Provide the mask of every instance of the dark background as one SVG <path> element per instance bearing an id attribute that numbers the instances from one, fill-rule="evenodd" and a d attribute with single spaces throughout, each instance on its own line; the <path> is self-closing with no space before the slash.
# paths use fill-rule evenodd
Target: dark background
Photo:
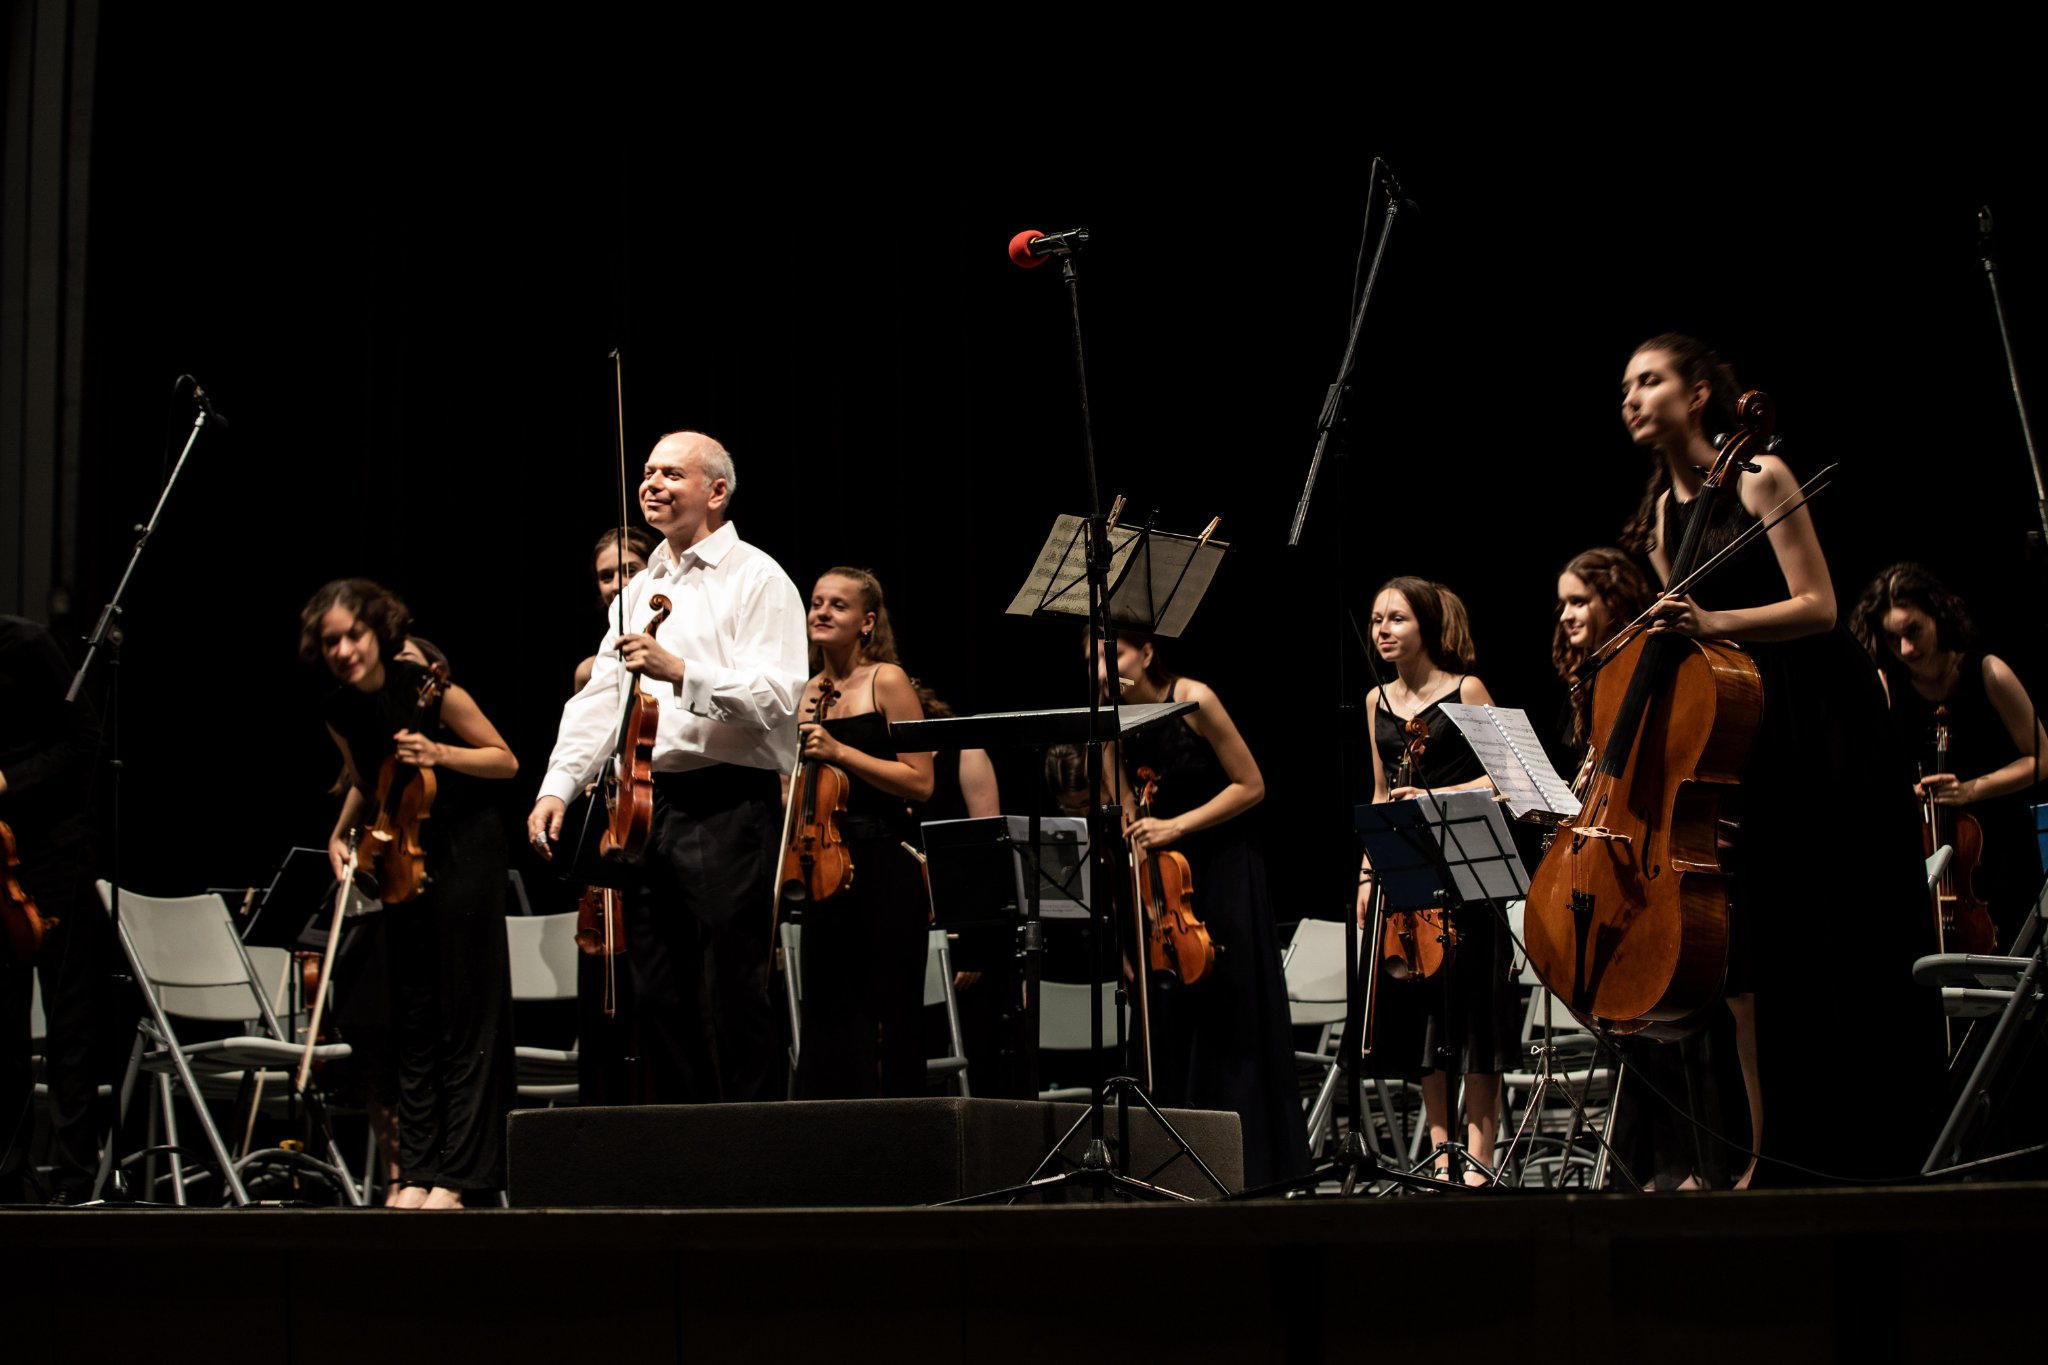
<path id="1" fill-rule="evenodd" d="M 1557 567 L 1581 548 L 1613 541 L 1649 470 L 1616 421 L 1617 382 L 1635 341 L 1666 328 L 1699 332 L 1776 401 L 1794 469 L 1845 466 L 1815 513 L 1843 599 L 1894 559 L 1924 558 L 1974 603 L 1994 647 L 2035 677 L 2039 617 L 2024 549 L 2033 493 L 1974 231 L 1978 205 L 1994 204 L 2023 377 L 2041 375 L 2044 241 L 2035 152 L 1978 112 L 1968 123 L 1873 92 L 1739 127 L 1704 112 L 1568 106 L 1542 88 L 1470 80 L 1395 99 L 1348 54 L 1211 53 L 1200 63 L 1039 43 L 998 68 L 970 34 L 923 30 L 915 60 L 874 33 L 774 47 L 596 19 L 549 31 L 335 29 L 308 18 L 131 6 L 102 15 L 93 138 L 82 580 L 63 630 L 81 636 L 115 579 L 192 416 L 172 379 L 196 374 L 233 425 L 195 453 L 128 599 L 121 680 L 123 876 L 145 892 L 265 881 L 286 847 L 323 841 L 336 758 L 315 717 L 324 682 L 296 660 L 298 609 L 324 580 L 364 574 L 398 589 L 521 758 L 505 809 L 521 814 L 540 780 L 572 669 L 601 633 L 588 552 L 618 506 L 609 360 L 623 350 L 628 459 L 679 426 L 715 433 L 737 459 L 736 523 L 806 590 L 828 565 L 869 565 L 885 582 L 905 664 L 964 712 L 1084 702 L 1074 628 L 1003 615 L 1055 513 L 1087 510 L 1065 301 L 1056 269 L 1019 273 L 1003 250 L 1018 229 L 1090 227 L 1081 292 L 1102 481 L 1170 529 L 1196 530 L 1218 513 L 1233 553 L 1174 659 L 1220 690 L 1267 774 L 1266 824 L 1282 920 L 1346 904 L 1343 755 L 1370 677 L 1339 623 L 1392 574 L 1438 577 L 1467 597 L 1489 688 L 1547 727 L 1560 698 L 1547 661 Z M 1402 216 L 1369 317 L 1339 464 L 1324 476 L 1303 552 L 1283 545 L 1344 337 L 1372 156 L 1394 163 L 1421 210 Z"/>

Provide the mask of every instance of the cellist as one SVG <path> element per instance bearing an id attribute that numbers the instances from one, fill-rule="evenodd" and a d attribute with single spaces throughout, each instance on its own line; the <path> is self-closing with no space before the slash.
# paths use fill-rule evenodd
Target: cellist
<path id="1" fill-rule="evenodd" d="M 1194 912 L 1218 950 L 1214 964 L 1198 983 L 1149 992 L 1156 1099 L 1165 1102 L 1237 1112 L 1241 1122 L 1246 1189 L 1286 1179 L 1306 1169 L 1306 1144 L 1292 1058 L 1291 1026 L 1274 911 L 1251 813 L 1267 794 L 1263 774 L 1235 722 L 1212 686 L 1170 669 L 1150 635 L 1118 633 L 1114 659 L 1103 664 L 1115 668 L 1123 703 L 1195 701 L 1198 709 L 1126 737 L 1111 750 L 1121 761 L 1125 833 L 1135 853 L 1180 852 L 1188 859 Z M 1142 768 L 1157 775 L 1150 816 L 1138 815 L 1135 786 Z"/>
<path id="2" fill-rule="evenodd" d="M 807 623 L 814 673 L 805 687 L 801 708 L 801 759 L 836 769 L 848 782 L 845 811 L 816 817 L 833 819 L 855 869 L 851 883 L 832 897 L 800 902 L 802 995 L 796 1092 L 798 1099 L 912 1097 L 924 1094 L 926 1072 L 922 1012 L 930 908 L 914 846 L 919 835 L 908 804 L 929 799 L 935 787 L 932 752 L 899 753 L 891 736 L 891 725 L 924 717 L 915 686 L 900 664 L 881 584 L 869 570 L 837 566 L 820 575 L 810 596 Z"/>
<path id="3" fill-rule="evenodd" d="M 516 758 L 467 690 L 451 684 L 435 697 L 414 729 L 425 668 L 400 657 L 411 615 L 397 595 L 366 579 L 342 579 L 321 587 L 301 611 L 300 654 L 340 683 L 323 708 L 323 718 L 347 768 L 348 788 L 327 846 L 336 878 L 346 874 L 348 833 L 375 823 L 378 777 L 388 757 L 434 775 L 437 788 L 429 815 L 418 823 L 428 882 L 419 895 L 381 911 L 391 979 L 398 1076 L 399 1180 L 390 1207 L 452 1209 L 504 1185 L 504 1128 L 515 1090 L 508 951 L 503 919 L 508 850 L 499 816 L 476 780 L 507 780 L 517 772 Z"/>
<path id="4" fill-rule="evenodd" d="M 1762 720 L 1740 782 L 1738 829 L 1726 862 L 1732 868 L 1727 995 L 1738 1025 L 1738 1045 L 1751 1094 L 1752 1146 L 1782 1160 L 1767 1172 L 1773 1184 L 1802 1183 L 1835 1175 L 1909 1174 L 1926 1152 L 1942 1035 L 1937 1001 L 1911 984 L 1911 962 L 1932 945 L 1911 804 L 1886 737 L 1883 697 L 1864 653 L 1836 620 L 1835 590 L 1811 514 L 1799 505 L 1686 596 L 1664 596 L 1654 604 L 1651 631 L 1737 642 L 1753 656 L 1762 683 Z M 1621 376 L 1621 415 L 1632 443 L 1652 456 L 1650 479 L 1620 542 L 1665 580 L 1716 451 L 1713 436 L 1734 430 L 1740 390 L 1731 369 L 1697 338 L 1669 332 L 1636 346 Z M 1796 507 L 1798 483 L 1782 458 L 1757 453 L 1752 472 L 1735 471 L 1713 506 L 1699 554 L 1703 563 L 1774 509 Z M 1878 1128 L 1855 1113 L 1880 1092 L 1898 1107 L 1899 1121 Z M 1852 1123 L 1860 1129 L 1854 1143 L 1838 1142 Z M 1758 1176 L 1754 1161 L 1737 1187 Z"/>
<path id="5" fill-rule="evenodd" d="M 662 436 L 645 461 L 638 497 L 643 518 L 664 541 L 625 589 L 625 630 L 608 624 L 589 682 L 566 703 L 546 777 L 526 823 L 527 839 L 544 859 L 553 857 L 567 803 L 603 772 L 617 746 L 625 695 L 637 682 L 660 707 L 652 750 L 653 820 L 625 902 L 626 953 L 638 1006 L 650 1101 L 672 1103 L 776 1099 L 786 1092 L 784 1051 L 768 996 L 770 961 L 768 924 L 780 826 L 780 778 L 796 755 L 798 702 L 806 676 L 803 604 L 794 584 L 770 556 L 741 539 L 727 513 L 736 485 L 734 463 L 722 444 L 705 434 L 685 431 Z M 646 633 L 656 594 L 672 599 L 674 613 L 655 637 Z"/>

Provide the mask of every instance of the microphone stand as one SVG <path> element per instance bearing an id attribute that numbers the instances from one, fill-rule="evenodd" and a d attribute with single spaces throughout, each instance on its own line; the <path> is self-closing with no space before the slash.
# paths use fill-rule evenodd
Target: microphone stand
<path id="1" fill-rule="evenodd" d="M 1355 891 L 1344 901 L 1346 1017 L 1340 1041 L 1338 1065 L 1344 1069 L 1351 1123 L 1334 1154 L 1299 1176 L 1242 1193 L 1243 1198 L 1314 1189 L 1327 1179 L 1337 1179 L 1343 1196 L 1384 1181 L 1438 1193 L 1462 1192 L 1468 1187 L 1430 1179 L 1380 1164 L 1365 1142 L 1361 1047 L 1365 1023 L 1360 972 L 1377 970 L 1377 957 L 1362 966 Z M 1382 158 L 1375 157 L 1370 170 L 1362 250 L 1373 237 L 1373 215 L 1383 175 L 1386 203 L 1370 265 L 1357 298 L 1337 376 L 1329 388 L 1319 420 L 1314 451 L 1286 544 L 1299 550 L 1326 455 L 1332 448 L 1350 388 L 1360 336 L 1390 237 L 1404 202 L 1400 185 Z M 1334 535 L 1336 567 L 1330 578 L 1336 594 L 1338 700 L 1338 734 L 1350 734 L 1352 711 L 1344 627 L 1351 618 L 1343 598 L 1347 583 L 1345 536 Z M 1339 777 L 1348 803 L 1356 789 L 1350 744 L 1340 745 Z"/>
<path id="2" fill-rule="evenodd" d="M 94 662 L 103 646 L 110 651 L 110 673 L 102 729 L 108 769 L 112 774 L 109 826 L 109 919 L 118 934 L 123 879 L 121 875 L 121 780 L 120 735 L 118 718 L 121 632 L 118 624 L 123 602 L 143 552 L 161 520 L 170 495 L 208 422 L 224 426 L 203 389 L 188 376 L 181 376 L 174 388 L 182 389 L 189 380 L 197 409 L 186 440 L 147 522 L 135 528 L 136 538 L 123 573 L 87 640 L 87 650 L 66 692 L 65 702 L 75 704 L 81 695 Z"/>
<path id="3" fill-rule="evenodd" d="M 1993 246 L 1993 219 L 1988 205 L 1980 210 L 1978 217 L 1981 260 L 1992 296 L 1996 318 L 2007 365 L 2009 380 L 2036 491 L 2036 506 L 2041 546 L 2048 547 L 2048 481 L 2044 481 L 2043 469 L 2031 426 L 2030 417 L 2021 386 L 2013 343 L 2008 324 L 1998 279 L 1998 268 Z"/>
<path id="4" fill-rule="evenodd" d="M 1221 1196 L 1230 1191 L 1163 1115 L 1135 1077 L 1121 1074 L 1103 1078 L 1102 970 L 1090 972 L 1091 1046 L 1097 1075 L 1088 1113 L 1063 1134 L 1024 1182 L 952 1203 L 1011 1202 L 1026 1194 L 1047 1192 L 1072 1184 L 1088 1185 L 1098 1203 L 1110 1192 L 1124 1197 L 1193 1202 L 1192 1197 L 1130 1174 L 1130 1103 L 1135 1098 L 1178 1149 L 1173 1159 L 1185 1154 Z M 1098 879 L 1091 914 L 1102 920 L 1101 905 L 1114 903 L 1118 888 L 1130 885 L 1123 873 L 1121 833 L 1101 799 L 1104 743 L 1118 735 L 1115 688 L 1105 709 L 1100 682 L 1105 652 L 1110 649 L 1108 572 L 1111 555 L 1094 447 L 1074 249 L 1087 241 L 1083 230 L 1058 235 L 1065 244 L 1056 249 L 1068 297 L 1086 479 L 1090 510 L 1085 557 L 1090 619 L 1088 696 L 1089 740 L 1084 747 L 1085 772 L 1090 795 L 1089 840 L 1103 876 Z M 1086 1123 L 1089 1135 L 1082 1159 L 1071 1169 L 1042 1179 L 1040 1174 L 1063 1156 L 1064 1143 Z M 1113 962 L 1123 946 L 1121 928 L 1135 923 L 1136 906 L 1131 917 L 1120 916 L 1095 939 L 1098 959 L 1106 948 Z M 1106 1133 L 1105 1108 L 1114 1095 L 1120 1120 L 1114 1156 Z M 1143 938 L 1129 945 L 1134 973 L 1150 970 Z"/>

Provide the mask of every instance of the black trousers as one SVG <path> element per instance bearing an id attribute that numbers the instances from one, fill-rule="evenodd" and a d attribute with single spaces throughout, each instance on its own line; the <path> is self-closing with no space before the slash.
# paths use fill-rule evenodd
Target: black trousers
<path id="1" fill-rule="evenodd" d="M 84 852 L 78 849 L 23 863 L 20 878 L 44 916 L 59 919 L 32 966 L 0 961 L 0 1201 L 17 1201 L 32 1195 L 59 1194 L 75 1200 L 88 1196 L 97 1170 L 98 1144 L 112 1117 L 112 1103 L 97 1100 L 97 1084 L 114 1078 L 133 1020 L 123 1018 L 113 974 L 117 954 L 111 924 L 90 885 Z M 30 1014 L 34 978 L 40 976 L 47 1030 L 44 1048 L 46 1078 L 50 1092 L 53 1144 L 49 1154 L 54 1190 L 32 1191 L 26 1183 L 31 1153 L 33 1085 Z"/>
<path id="2" fill-rule="evenodd" d="M 626 910 L 626 929 L 649 1099 L 659 1104 L 782 1099 L 787 1065 L 769 999 L 771 906 L 780 824 L 778 774 L 767 770 L 719 765 L 679 774 L 656 774 L 652 825 L 646 851 Z"/>

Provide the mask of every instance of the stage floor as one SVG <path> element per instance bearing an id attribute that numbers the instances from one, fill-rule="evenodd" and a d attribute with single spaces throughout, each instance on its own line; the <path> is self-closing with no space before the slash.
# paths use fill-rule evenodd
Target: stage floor
<path id="1" fill-rule="evenodd" d="M 1639 1349 L 1655 1360 L 1915 1360 L 2012 1348 L 2038 1358 L 2037 1261 L 2048 1225 L 2048 1183 L 1648 1196 L 1536 1194 L 1204 1204 L 892 1209 L 359 1211 L 96 1209 L 0 1212 L 9 1358 L 152 1360 L 361 1361 L 364 1351 L 406 1359 L 682 1361 L 779 1358 L 798 1349 L 858 1360 L 1007 1362 L 1057 1358 L 1308 1361 L 1485 1347 L 1533 1360 L 1599 1360 Z"/>

